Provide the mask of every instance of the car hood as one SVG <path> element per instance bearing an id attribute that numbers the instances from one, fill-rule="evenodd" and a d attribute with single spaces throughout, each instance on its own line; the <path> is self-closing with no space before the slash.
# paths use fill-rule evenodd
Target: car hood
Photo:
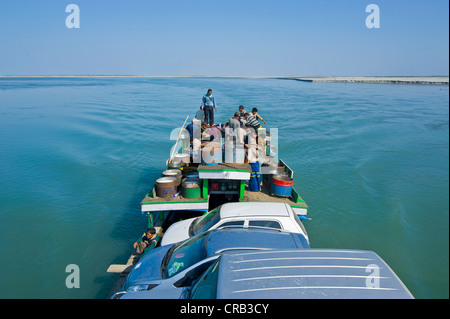
<path id="1" fill-rule="evenodd" d="M 167 252 L 173 245 L 166 245 L 154 249 L 145 254 L 140 260 L 134 267 L 128 276 L 127 280 L 124 286 L 125 291 L 129 286 L 145 284 L 158 284 L 162 281 L 161 272 L 161 264 L 164 257 Z"/>
<path id="2" fill-rule="evenodd" d="M 197 219 L 198 218 L 192 218 L 184 220 L 175 223 L 170 226 L 164 234 L 163 239 L 162 237 L 161 245 L 164 246 L 169 244 L 173 244 L 187 239 L 190 237 L 189 232 L 189 228 L 193 221 Z"/>

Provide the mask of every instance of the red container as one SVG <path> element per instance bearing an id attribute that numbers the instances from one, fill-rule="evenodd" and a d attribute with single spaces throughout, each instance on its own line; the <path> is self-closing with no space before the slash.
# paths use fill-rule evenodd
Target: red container
<path id="1" fill-rule="evenodd" d="M 273 177 L 272 182 L 272 184 L 279 186 L 293 186 L 293 180 L 289 178 L 285 177 L 282 178 L 284 179 L 279 179 L 275 177 Z"/>
<path id="2" fill-rule="evenodd" d="M 272 179 L 271 192 L 274 195 L 284 197 L 288 197 L 291 195 L 292 191 L 293 183 L 293 179 L 287 176 L 278 176 L 274 175 Z"/>

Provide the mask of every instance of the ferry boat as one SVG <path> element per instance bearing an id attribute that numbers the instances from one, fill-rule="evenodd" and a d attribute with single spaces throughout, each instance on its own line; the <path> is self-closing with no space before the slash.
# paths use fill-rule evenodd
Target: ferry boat
<path id="1" fill-rule="evenodd" d="M 205 219 L 218 214 L 221 207 L 225 207 L 230 203 L 242 203 L 247 210 L 252 203 L 267 203 L 267 206 L 284 207 L 295 215 L 295 222 L 302 228 L 288 247 L 279 247 L 275 244 L 267 247 L 256 247 L 239 244 L 231 250 L 268 249 L 291 249 L 297 247 L 302 250 L 309 249 L 309 240 L 302 220 L 307 220 L 308 206 L 293 186 L 294 172 L 283 160 L 279 160 L 269 131 L 259 129 L 257 135 L 253 134 L 254 141 L 247 141 L 245 148 L 235 148 L 237 142 L 235 134 L 225 134 L 226 125 L 219 125 L 222 136 L 215 140 L 213 138 L 196 149 L 211 160 L 197 161 L 192 140 L 183 125 L 169 159 L 161 169 L 161 177 L 157 178 L 152 188 L 140 203 L 142 213 L 149 217 L 145 229 L 154 227 L 159 237 L 164 239 L 164 233 L 169 229 L 181 229 L 172 226 L 183 220 Z M 136 267 L 141 272 L 149 265 L 144 260 L 147 254 L 158 255 L 147 251 L 137 258 L 133 253 L 127 263 L 120 265 L 111 265 L 107 271 L 120 274 L 110 294 L 110 298 L 146 298 L 145 295 L 128 294 L 126 290 L 130 290 L 129 276 Z M 241 237 L 250 242 L 266 231 L 270 235 L 271 231 L 287 232 L 279 222 L 276 226 L 267 223 L 251 225 L 249 221 L 240 225 L 227 225 L 233 227 L 263 229 L 252 234 L 246 233 Z M 168 259 L 167 254 L 181 244 L 161 245 L 161 240 L 153 251 L 158 251 L 159 264 L 161 258 Z M 402 287 L 399 294 L 393 294 L 394 298 L 408 298 L 413 296 L 392 272 L 388 277 L 397 282 L 395 287 Z M 321 267 L 327 267 L 326 261 L 339 259 L 332 250 L 324 250 L 325 254 L 318 258 L 317 262 L 325 262 Z M 163 281 L 157 273 L 157 280 L 149 280 L 137 290 L 148 291 L 157 286 Z M 222 253 L 227 251 L 220 243 L 216 243 L 216 247 L 221 247 L 220 251 L 206 258 L 208 267 Z M 238 230 L 228 232 L 218 229 L 204 229 L 212 233 L 228 233 L 221 236 L 240 236 Z M 255 160 L 249 154 L 250 145 L 257 146 L 256 166 L 260 169 L 255 169 Z M 291 296 L 298 296 L 287 291 L 285 297 L 282 293 L 276 297 L 287 298 Z M 343 274 L 328 275 L 323 278 L 341 278 Z M 185 296 L 190 295 L 186 291 L 175 296 Z M 229 208 L 226 213 L 228 217 L 234 213 Z M 363 296 L 355 289 L 356 298 Z M 347 268 L 352 271 L 356 271 L 354 265 Z M 374 294 L 383 298 L 390 296 L 381 294 Z M 355 277 L 354 273 L 350 272 L 348 278 Z M 336 296 L 335 288 L 330 296 Z M 265 216 L 271 215 L 266 208 Z M 181 152 L 176 152 L 178 143 Z M 233 204 L 235 210 L 240 204 Z M 216 242 L 220 236 L 216 234 L 215 238 Z M 231 241 L 240 240 L 233 237 Z M 163 298 L 170 298 L 170 294 Z M 276 233 L 273 238 L 278 238 Z M 384 267 L 384 262 L 379 261 Z M 312 294 L 312 298 L 318 295 Z M 343 260 L 350 258 L 346 256 Z M 357 276 L 361 277 L 361 272 Z"/>

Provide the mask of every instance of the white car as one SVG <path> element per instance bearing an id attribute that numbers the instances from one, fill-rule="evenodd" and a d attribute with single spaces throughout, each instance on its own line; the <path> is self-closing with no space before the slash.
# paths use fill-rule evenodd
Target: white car
<path id="1" fill-rule="evenodd" d="M 179 242 L 185 240 L 198 234 L 209 230 L 227 226 L 256 227 L 260 227 L 283 230 L 289 232 L 302 234 L 309 243 L 308 237 L 305 228 L 297 215 L 289 205 L 284 203 L 262 202 L 239 202 L 235 203 L 227 203 L 222 205 L 200 217 L 188 219 L 172 224 L 165 232 L 161 242 L 162 246 Z"/>

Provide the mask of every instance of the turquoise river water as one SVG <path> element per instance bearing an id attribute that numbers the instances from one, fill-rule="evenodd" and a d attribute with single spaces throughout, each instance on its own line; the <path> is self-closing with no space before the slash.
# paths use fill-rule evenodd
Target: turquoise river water
<path id="1" fill-rule="evenodd" d="M 111 263 L 126 263 L 134 242 L 146 227 L 146 218 L 140 214 L 139 203 L 161 173 L 173 142 L 169 137 L 173 128 L 180 127 L 188 114 L 193 115 L 200 105 L 201 98 L 208 88 L 213 89 L 219 107 L 215 117 L 222 122 L 227 121 L 242 103 L 247 108 L 258 107 L 269 128 L 279 128 L 279 155 L 295 172 L 294 185 L 309 206 L 312 220 L 305 222 L 312 248 L 340 248 L 373 250 L 383 258 L 399 276 L 416 298 L 449 298 L 449 86 L 366 84 L 325 84 L 269 79 L 147 78 L 0 78 L 0 275 L 1 279 L 0 298 L 106 298 L 118 275 L 105 273 Z M 80 270 L 80 288 L 66 288 L 66 265 L 77 264 Z"/>

